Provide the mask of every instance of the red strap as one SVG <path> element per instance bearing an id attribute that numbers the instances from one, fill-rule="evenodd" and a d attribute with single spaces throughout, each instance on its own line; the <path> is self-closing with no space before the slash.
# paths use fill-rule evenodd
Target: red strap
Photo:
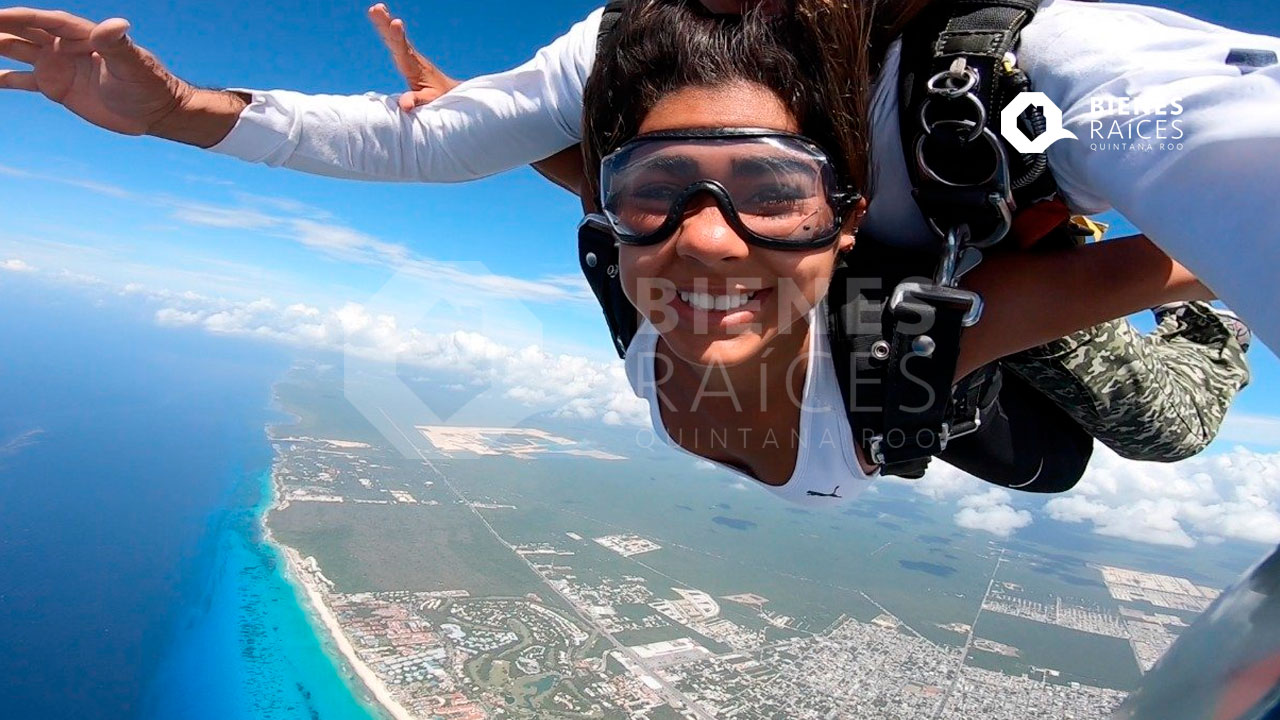
<path id="1" fill-rule="evenodd" d="M 1028 249 L 1033 247 L 1057 228 L 1070 220 L 1072 214 L 1063 200 L 1055 198 L 1038 202 L 1018 211 L 1014 217 L 1010 236 L 1020 249 Z"/>

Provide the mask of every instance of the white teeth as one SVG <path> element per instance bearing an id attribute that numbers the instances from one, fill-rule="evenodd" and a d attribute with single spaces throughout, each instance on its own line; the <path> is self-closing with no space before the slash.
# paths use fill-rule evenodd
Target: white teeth
<path id="1" fill-rule="evenodd" d="M 725 311 L 739 308 L 749 302 L 755 296 L 756 291 L 743 294 L 719 295 L 712 295 L 708 293 L 694 293 L 678 291 L 679 298 L 696 309 L 707 311 Z"/>

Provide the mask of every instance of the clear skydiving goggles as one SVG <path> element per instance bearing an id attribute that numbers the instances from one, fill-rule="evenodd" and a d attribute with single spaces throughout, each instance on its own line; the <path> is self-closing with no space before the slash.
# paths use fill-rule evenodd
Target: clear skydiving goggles
<path id="1" fill-rule="evenodd" d="M 654 132 L 637 136 L 601 160 L 600 207 L 619 243 L 630 245 L 652 245 L 670 238 L 683 220 L 689 201 L 701 193 L 709 193 L 732 228 L 750 243 L 770 249 L 799 250 L 824 247 L 835 241 L 848 215 L 861 196 L 840 184 L 834 164 L 820 147 L 804 136 L 773 130 L 749 128 L 714 128 Z"/>

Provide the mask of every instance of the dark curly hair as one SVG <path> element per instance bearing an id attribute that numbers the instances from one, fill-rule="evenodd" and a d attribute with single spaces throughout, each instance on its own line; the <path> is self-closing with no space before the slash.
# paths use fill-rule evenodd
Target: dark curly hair
<path id="1" fill-rule="evenodd" d="M 663 96 L 687 87 L 707 87 L 745 81 L 761 85 L 775 92 L 798 121 L 802 133 L 823 147 L 837 165 L 845 182 L 866 193 L 868 173 L 868 113 L 870 78 L 869 48 L 873 2 L 851 4 L 840 0 L 792 0 L 787 11 L 767 16 L 756 3 L 741 15 L 712 15 L 693 0 L 635 0 L 627 5 L 613 32 L 604 40 L 584 92 L 583 143 L 585 169 L 593 198 L 598 188 L 600 159 L 636 135 L 645 116 Z"/>

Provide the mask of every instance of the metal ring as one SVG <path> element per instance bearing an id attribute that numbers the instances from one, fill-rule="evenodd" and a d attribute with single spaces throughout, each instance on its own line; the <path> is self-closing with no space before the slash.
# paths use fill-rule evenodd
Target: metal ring
<path id="1" fill-rule="evenodd" d="M 978 98 L 972 94 L 968 93 L 948 100 L 961 99 L 967 99 L 976 113 L 976 120 L 968 121 L 974 123 L 965 142 L 972 142 L 978 139 L 987 124 L 987 114 L 986 109 Z M 934 125 L 945 122 L 958 122 L 957 120 L 949 118 L 945 120 L 940 120 L 935 123 L 930 123 L 927 117 L 927 113 L 932 97 L 927 97 L 921 105 L 919 113 L 919 120 L 925 134 L 933 134 Z"/>
<path id="2" fill-rule="evenodd" d="M 924 156 L 924 143 L 930 135 L 922 135 L 917 140 L 914 153 L 918 171 L 930 180 L 951 187 L 965 188 L 985 185 L 996 179 L 1000 172 L 1000 153 L 1004 151 L 999 140 L 989 128 L 979 126 L 979 135 L 987 141 L 996 158 L 993 169 L 989 175 L 977 182 L 967 183 L 957 183 L 949 181 L 943 178 L 930 168 Z M 938 122 L 934 125 L 957 124 L 967 128 L 971 126 L 972 121 L 964 120 L 944 120 Z"/>
<path id="3" fill-rule="evenodd" d="M 938 73 L 931 77 L 926 84 L 929 93 L 941 95 L 954 98 L 968 93 L 975 87 L 979 80 L 978 72 L 971 67 L 965 66 L 959 75 L 953 70 L 949 69 Z M 958 80 L 959 84 L 954 83 Z"/>
<path id="4" fill-rule="evenodd" d="M 1012 223 L 1012 211 L 1008 203 L 1004 201 L 997 193 L 992 193 L 989 197 L 991 207 L 1000 214 L 999 222 L 990 234 L 981 240 L 970 240 L 967 246 L 973 248 L 983 248 L 991 246 L 1005 237 L 1011 229 Z M 940 237 L 945 237 L 949 232 L 944 230 L 931 218 L 926 216 L 926 221 L 930 228 Z"/>

